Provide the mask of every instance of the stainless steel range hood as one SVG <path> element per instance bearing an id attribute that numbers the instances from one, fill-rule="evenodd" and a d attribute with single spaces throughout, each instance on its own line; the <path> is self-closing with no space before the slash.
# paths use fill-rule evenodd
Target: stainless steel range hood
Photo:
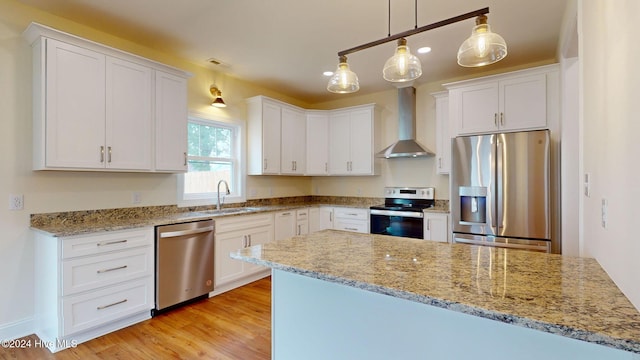
<path id="1" fill-rule="evenodd" d="M 406 158 L 431 156 L 436 155 L 415 140 L 416 124 L 416 91 L 413 86 L 398 88 L 398 103 L 399 125 L 398 138 L 400 139 L 375 155 L 378 157 L 385 158 Z"/>

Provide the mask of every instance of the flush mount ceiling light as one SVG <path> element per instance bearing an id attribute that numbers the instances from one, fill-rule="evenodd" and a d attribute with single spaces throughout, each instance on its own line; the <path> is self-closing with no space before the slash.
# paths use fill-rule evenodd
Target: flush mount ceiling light
<path id="1" fill-rule="evenodd" d="M 214 100 L 211 104 L 211 106 L 221 108 L 223 108 L 227 106 L 221 96 L 221 91 L 214 85 L 210 87 L 210 94 L 214 96 Z"/>
<path id="2" fill-rule="evenodd" d="M 385 64 L 383 71 L 383 76 L 385 80 L 396 83 L 404 83 L 411 82 L 421 76 L 422 72 L 420 61 L 417 57 L 411 54 L 406 44 L 406 38 L 416 34 L 476 17 L 476 26 L 473 30 L 472 36 L 463 43 L 458 52 L 458 64 L 465 67 L 474 66 L 483 66 L 499 61 L 507 55 L 506 45 L 502 37 L 490 31 L 487 21 L 488 7 L 460 15 L 421 27 L 417 27 L 417 0 L 415 0 L 415 16 L 416 24 L 414 29 L 405 31 L 394 35 L 389 34 L 386 38 L 381 39 L 338 52 L 339 60 L 338 70 L 331 78 L 327 87 L 329 91 L 339 93 L 352 93 L 358 91 L 359 87 L 357 75 L 350 69 L 346 62 L 346 55 L 392 41 L 398 40 L 398 46 L 395 53 Z M 389 1 L 389 31 L 390 27 L 390 0 Z"/>

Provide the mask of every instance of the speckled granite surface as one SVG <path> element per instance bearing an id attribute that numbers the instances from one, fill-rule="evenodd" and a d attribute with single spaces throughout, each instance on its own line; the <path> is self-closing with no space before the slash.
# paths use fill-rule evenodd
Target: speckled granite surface
<path id="1" fill-rule="evenodd" d="M 633 352 L 640 353 L 640 315 L 594 259 L 569 257 L 557 255 L 457 244 L 446 244 L 413 239 L 325 230 L 320 232 L 245 249 L 231 254 L 233 258 L 253 263 L 447 309 Z"/>
<path id="2" fill-rule="evenodd" d="M 32 214 L 30 224 L 32 229 L 43 232 L 49 235 L 58 237 L 79 235 L 107 231 L 123 230 L 143 227 L 178 223 L 225 216 L 245 215 L 264 212 L 286 210 L 303 207 L 324 205 L 331 206 L 346 206 L 367 208 L 372 205 L 383 203 L 384 198 L 344 197 L 322 196 L 303 196 L 301 197 L 292 197 L 250 200 L 245 203 L 224 205 L 222 213 L 215 213 L 215 206 L 205 206 L 185 208 L 180 208 L 174 205 L 170 206 L 155 206 L 79 211 L 36 214 Z"/>

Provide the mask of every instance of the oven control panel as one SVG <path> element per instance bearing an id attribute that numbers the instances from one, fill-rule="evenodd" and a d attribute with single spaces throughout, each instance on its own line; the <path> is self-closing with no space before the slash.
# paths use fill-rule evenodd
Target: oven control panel
<path id="1" fill-rule="evenodd" d="M 434 200 L 434 187 L 385 187 L 385 197 L 388 198 L 414 199 L 421 199 Z"/>

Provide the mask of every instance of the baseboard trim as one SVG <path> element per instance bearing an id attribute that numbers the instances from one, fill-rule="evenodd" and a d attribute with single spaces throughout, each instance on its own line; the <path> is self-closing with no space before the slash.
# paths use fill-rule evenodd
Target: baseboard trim
<path id="1" fill-rule="evenodd" d="M 11 340 L 21 338 L 29 335 L 34 334 L 35 322 L 33 317 L 28 318 L 9 323 L 4 324 L 0 324 L 0 340 Z"/>

